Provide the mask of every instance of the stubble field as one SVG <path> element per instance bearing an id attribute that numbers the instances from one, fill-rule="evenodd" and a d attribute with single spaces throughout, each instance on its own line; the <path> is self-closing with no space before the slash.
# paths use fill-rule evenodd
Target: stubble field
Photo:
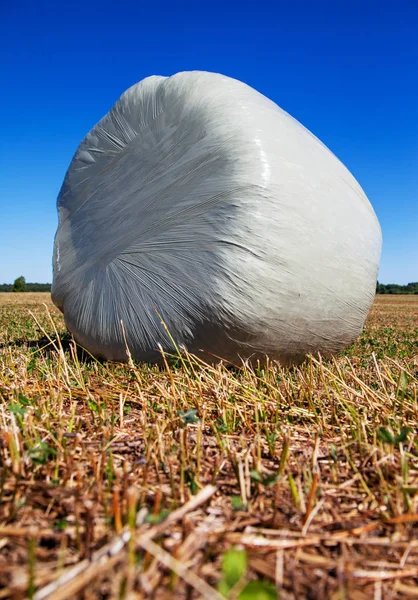
<path id="1" fill-rule="evenodd" d="M 378 296 L 361 338 L 343 354 L 330 361 L 311 356 L 297 369 L 283 369 L 273 364 L 263 370 L 203 366 L 190 356 L 165 369 L 134 364 L 100 363 L 75 348 L 48 294 L 0 294 L 0 598 L 69 599 L 135 598 L 300 599 L 306 598 L 355 599 L 418 598 L 418 296 Z"/>

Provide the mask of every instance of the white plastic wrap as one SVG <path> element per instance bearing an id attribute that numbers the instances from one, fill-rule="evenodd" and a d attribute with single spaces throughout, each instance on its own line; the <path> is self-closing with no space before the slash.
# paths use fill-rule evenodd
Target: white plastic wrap
<path id="1" fill-rule="evenodd" d="M 160 359 L 159 346 L 172 353 L 173 347 L 162 320 L 177 344 L 209 360 L 215 356 L 234 361 L 269 356 L 286 364 L 300 360 L 306 353 L 321 351 L 325 356 L 340 350 L 357 338 L 374 297 L 381 247 L 381 231 L 375 214 L 361 187 L 338 159 L 318 139 L 274 103 L 245 84 L 222 75 L 202 72 L 183 72 L 169 78 L 149 77 L 127 90 L 108 113 L 82 141 L 69 168 L 58 198 L 59 222 L 54 251 L 53 301 L 64 313 L 66 324 L 79 343 L 94 354 L 108 359 L 127 360 L 122 321 L 130 351 L 135 359 L 153 361 Z"/>

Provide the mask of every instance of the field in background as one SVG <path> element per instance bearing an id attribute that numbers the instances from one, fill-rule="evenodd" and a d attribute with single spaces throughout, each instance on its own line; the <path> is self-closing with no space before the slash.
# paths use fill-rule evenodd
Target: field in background
<path id="1" fill-rule="evenodd" d="M 299 369 L 283 369 L 274 365 L 259 371 L 204 367 L 191 358 L 167 369 L 99 362 L 81 357 L 74 350 L 59 313 L 46 294 L 0 294 L 0 598 L 86 598 L 233 598 L 284 599 L 319 598 L 369 600 L 418 597 L 418 296 L 378 296 L 360 340 L 332 362 L 311 357 Z"/>

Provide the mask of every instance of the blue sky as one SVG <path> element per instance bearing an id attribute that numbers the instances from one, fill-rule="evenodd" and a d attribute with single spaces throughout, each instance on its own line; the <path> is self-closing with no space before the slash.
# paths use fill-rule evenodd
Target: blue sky
<path id="1" fill-rule="evenodd" d="M 309 0 L 249 2 L 142 2 L 97 0 L 65 2 L 15 0 L 0 3 L 1 94 L 0 99 L 0 282 L 10 282 L 22 273 L 28 281 L 52 281 L 51 254 L 57 221 L 55 201 L 66 170 L 79 142 L 128 86 L 151 74 L 169 75 L 182 70 L 196 69 L 220 72 L 244 81 L 275 101 L 312 131 L 343 161 L 364 188 L 382 224 L 384 247 L 379 278 L 383 283 L 418 281 L 418 4 L 417 0 Z"/>

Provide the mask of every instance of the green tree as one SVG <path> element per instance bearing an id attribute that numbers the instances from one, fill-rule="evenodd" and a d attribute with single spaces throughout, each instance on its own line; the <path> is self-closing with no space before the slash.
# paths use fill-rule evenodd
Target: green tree
<path id="1" fill-rule="evenodd" d="M 24 292 L 26 288 L 26 282 L 25 277 L 21 276 L 14 280 L 12 291 L 15 292 Z"/>

